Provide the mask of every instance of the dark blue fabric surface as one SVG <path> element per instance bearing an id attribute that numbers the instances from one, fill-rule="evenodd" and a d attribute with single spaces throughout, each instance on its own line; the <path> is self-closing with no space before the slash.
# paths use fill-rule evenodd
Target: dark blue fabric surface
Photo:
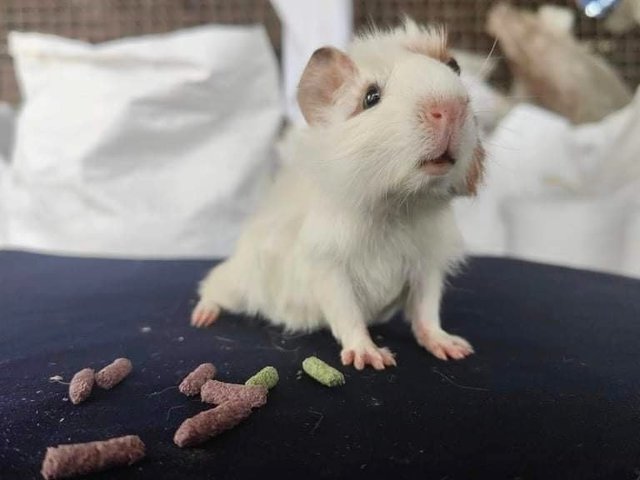
<path id="1" fill-rule="evenodd" d="M 438 361 L 419 348 L 401 319 L 373 329 L 377 341 L 397 352 L 399 367 L 381 373 L 346 370 L 347 385 L 329 390 L 298 374 L 301 360 L 312 353 L 338 365 L 338 348 L 328 333 L 289 337 L 257 320 L 226 316 L 205 332 L 187 326 L 196 284 L 212 263 L 193 261 L 123 261 L 62 258 L 11 252 L 0 253 L 0 479 L 37 479 L 45 448 L 52 444 L 88 441 L 126 434 L 138 434 L 147 443 L 148 457 L 138 465 L 91 477 L 103 479 L 244 479 L 282 475 L 293 478 L 335 478 L 508 479 L 637 479 L 640 471 L 640 281 L 500 259 L 473 259 L 447 292 L 443 313 L 445 326 L 471 340 L 478 354 L 460 363 Z M 207 360 L 219 366 L 221 380 L 240 382 L 267 363 L 278 367 L 282 381 L 270 394 L 268 404 L 241 425 L 199 448 L 182 450 L 172 444 L 173 433 L 182 420 L 205 408 L 198 400 L 185 398 L 174 387 L 191 368 Z M 65 401 L 67 387 L 47 380 L 61 374 L 67 381 L 74 372 L 86 366 L 99 368 L 119 356 L 127 356 L 134 362 L 134 373 L 113 391 L 95 391 L 90 401 L 76 407 Z"/>

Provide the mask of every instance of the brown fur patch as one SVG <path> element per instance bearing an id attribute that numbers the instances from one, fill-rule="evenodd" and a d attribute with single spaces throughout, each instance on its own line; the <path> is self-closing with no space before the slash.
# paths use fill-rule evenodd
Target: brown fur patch
<path id="1" fill-rule="evenodd" d="M 406 46 L 409 51 L 416 53 L 425 55 L 444 62 L 448 61 L 451 57 L 448 51 L 448 38 L 446 30 L 443 26 L 435 35 L 433 32 L 424 32 L 417 36 L 409 40 Z"/>
<path id="2" fill-rule="evenodd" d="M 357 68 L 351 59 L 344 53 L 332 47 L 324 47 L 315 51 L 311 57 L 302 75 L 298 88 L 297 98 L 302 112 L 307 122 L 312 125 L 322 123 L 324 109 L 334 103 L 336 97 L 336 93 L 348 80 L 356 75 Z"/>
<path id="3" fill-rule="evenodd" d="M 484 163 L 486 155 L 484 149 L 479 142 L 474 151 L 472 162 L 469 168 L 466 179 L 466 183 L 468 195 L 473 196 L 477 195 L 477 191 L 478 187 L 483 180 L 485 171 Z"/>

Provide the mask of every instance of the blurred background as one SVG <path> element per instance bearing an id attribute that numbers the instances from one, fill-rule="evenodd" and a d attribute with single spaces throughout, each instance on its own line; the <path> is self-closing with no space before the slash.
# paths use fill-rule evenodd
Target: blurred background
<path id="1" fill-rule="evenodd" d="M 475 199 L 457 199 L 455 206 L 469 254 L 506 256 L 640 277 L 640 97 L 640 0 L 518 1 L 507 3 L 473 0 L 0 0 L 0 248 L 69 255 L 132 258 L 208 258 L 229 255 L 245 218 L 252 212 L 277 168 L 279 139 L 286 128 L 305 128 L 294 99 L 297 80 L 312 51 L 326 44 L 345 49 L 354 32 L 372 23 L 384 27 L 396 25 L 405 13 L 421 23 L 445 23 L 488 150 L 486 185 Z"/>

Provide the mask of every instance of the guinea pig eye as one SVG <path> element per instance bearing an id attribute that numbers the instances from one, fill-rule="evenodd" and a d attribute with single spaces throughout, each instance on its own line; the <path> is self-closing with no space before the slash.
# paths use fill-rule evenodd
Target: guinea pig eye
<path id="1" fill-rule="evenodd" d="M 379 87 L 376 85 L 372 85 L 368 88 L 363 101 L 363 109 L 368 109 L 372 107 L 378 103 L 381 99 L 381 95 Z"/>
<path id="2" fill-rule="evenodd" d="M 460 75 L 461 71 L 461 69 L 457 61 L 452 57 L 446 63 L 446 65 L 450 67 L 457 75 Z"/>

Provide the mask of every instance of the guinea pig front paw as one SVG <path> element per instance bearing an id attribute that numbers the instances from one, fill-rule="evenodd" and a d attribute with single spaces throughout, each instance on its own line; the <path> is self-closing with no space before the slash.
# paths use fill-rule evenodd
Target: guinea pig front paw
<path id="1" fill-rule="evenodd" d="M 214 304 L 207 304 L 201 300 L 193 310 L 191 318 L 191 325 L 200 328 L 208 327 L 216 321 L 220 314 L 220 307 Z"/>
<path id="2" fill-rule="evenodd" d="M 346 347 L 341 351 L 341 360 L 343 365 L 352 365 L 358 370 L 363 370 L 368 364 L 377 370 L 382 370 L 386 367 L 391 366 L 396 366 L 396 361 L 392 352 L 387 348 L 378 347 L 372 343 L 364 346 Z"/>
<path id="3" fill-rule="evenodd" d="M 452 335 L 441 329 L 433 330 L 423 329 L 414 330 L 417 342 L 438 358 L 445 361 L 449 359 L 460 360 L 474 353 L 474 350 L 467 340 L 458 336 Z"/>

